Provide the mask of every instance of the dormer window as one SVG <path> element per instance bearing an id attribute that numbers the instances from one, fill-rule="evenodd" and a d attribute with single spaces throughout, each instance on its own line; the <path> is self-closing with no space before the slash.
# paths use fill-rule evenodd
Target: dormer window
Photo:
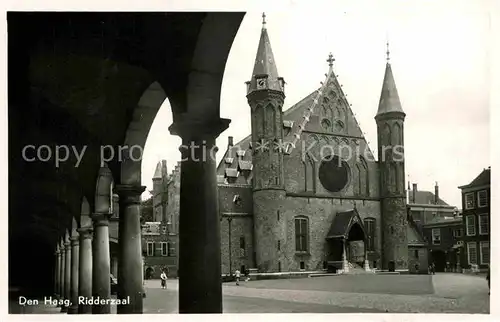
<path id="1" fill-rule="evenodd" d="M 233 158 L 227 157 L 229 158 L 225 158 L 225 163 L 228 164 L 232 164 L 233 162 Z"/>
<path id="2" fill-rule="evenodd" d="M 238 150 L 236 153 L 238 157 L 242 158 L 245 154 L 245 150 Z"/>

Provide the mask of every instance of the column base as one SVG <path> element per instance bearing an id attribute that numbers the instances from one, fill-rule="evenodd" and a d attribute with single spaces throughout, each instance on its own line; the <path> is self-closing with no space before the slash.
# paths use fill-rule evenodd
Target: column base
<path id="1" fill-rule="evenodd" d="M 347 260 L 343 260 L 343 273 L 348 273 L 349 271 L 349 267 L 348 262 Z"/>
<path id="2" fill-rule="evenodd" d="M 68 309 L 67 313 L 70 314 L 78 314 L 78 305 L 76 304 L 72 304 L 74 305 L 71 305 Z"/>
<path id="3" fill-rule="evenodd" d="M 364 270 L 367 271 L 371 271 L 370 267 L 369 262 L 370 261 L 366 260 L 364 262 Z"/>

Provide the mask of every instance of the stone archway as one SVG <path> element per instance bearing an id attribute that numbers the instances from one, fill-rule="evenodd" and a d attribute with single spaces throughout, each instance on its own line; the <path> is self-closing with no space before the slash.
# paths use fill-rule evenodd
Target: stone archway
<path id="1" fill-rule="evenodd" d="M 72 13 L 46 12 L 34 13 L 8 12 L 9 89 L 9 184 L 9 233 L 9 245 L 27 250 L 17 256 L 14 247 L 9 254 L 9 270 L 16 273 L 9 276 L 9 285 L 22 288 L 25 295 L 29 289 L 46 294 L 54 287 L 48 277 L 54 271 L 40 266 L 37 276 L 30 279 L 24 275 L 28 259 L 41 263 L 50 263 L 61 237 L 71 225 L 72 216 L 79 215 L 82 195 L 86 195 L 93 211 L 105 213 L 108 207 L 99 202 L 101 195 L 95 196 L 97 175 L 102 161 L 100 148 L 104 146 L 116 147 L 135 142 L 127 140 L 129 132 L 140 131 L 145 140 L 154 116 L 144 114 L 138 105 L 142 95 L 154 83 L 160 84 L 169 99 L 174 113 L 172 130 L 187 142 L 206 139 L 213 146 L 215 139 L 228 125 L 228 120 L 221 120 L 219 111 L 221 83 L 228 54 L 244 13 L 193 12 L 161 13 L 106 12 Z M 222 297 L 219 263 L 212 258 L 218 258 L 218 219 L 213 224 L 205 219 L 216 215 L 215 165 L 203 162 L 193 163 L 182 164 L 181 210 L 185 219 L 198 224 L 180 231 L 186 238 L 179 243 L 188 249 L 192 236 L 211 246 L 200 250 L 196 248 L 182 253 L 180 261 L 186 263 L 185 273 L 187 277 L 180 282 L 179 311 L 193 313 L 222 313 Z M 131 276 L 121 292 L 135 299 L 128 305 L 120 306 L 120 313 L 142 313 L 142 288 L 141 247 L 122 247 L 122 240 L 132 240 L 131 236 L 141 235 L 134 218 L 139 215 L 137 201 L 141 193 L 140 166 L 115 160 L 109 162 L 109 168 L 116 180 L 116 192 L 120 197 L 120 233 L 124 232 L 127 238 L 120 239 L 121 257 Z M 58 167 L 49 162 L 29 162 L 21 158 L 21 152 L 27 144 L 38 146 L 67 146 L 80 152 L 87 147 L 81 160 L 72 155 Z M 190 200 L 191 190 L 200 189 L 200 180 L 204 183 L 202 196 L 206 198 L 195 205 Z M 208 262 L 193 265 L 190 256 Z M 88 232 L 81 229 L 81 235 L 88 236 Z M 79 229 L 87 228 L 81 221 Z M 200 268 L 200 272 L 189 271 Z"/>
<path id="2" fill-rule="evenodd" d="M 365 256 L 365 247 L 367 236 L 366 236 L 361 222 L 357 221 L 351 226 L 348 234 L 345 240 L 346 246 L 346 258 L 348 262 L 352 263 L 356 263 L 362 266 L 364 264 Z"/>
<path id="3" fill-rule="evenodd" d="M 337 213 L 332 222 L 330 229 L 326 238 L 327 248 L 327 265 L 329 270 L 336 271 L 349 272 L 350 268 L 355 262 L 366 270 L 370 269 L 368 264 L 366 248 L 367 235 L 362 221 L 356 209 Z"/>

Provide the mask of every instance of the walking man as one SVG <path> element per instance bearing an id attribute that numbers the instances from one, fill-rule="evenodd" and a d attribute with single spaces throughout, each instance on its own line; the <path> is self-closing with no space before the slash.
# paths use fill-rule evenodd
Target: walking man
<path id="1" fill-rule="evenodd" d="M 165 272 L 165 270 L 162 270 L 162 272 L 160 276 L 161 280 L 161 285 L 162 289 L 166 289 L 166 285 L 167 275 Z"/>
<path id="2" fill-rule="evenodd" d="M 236 268 L 235 275 L 236 281 L 236 285 L 239 285 L 240 276 L 241 274 L 239 270 L 237 269 Z"/>

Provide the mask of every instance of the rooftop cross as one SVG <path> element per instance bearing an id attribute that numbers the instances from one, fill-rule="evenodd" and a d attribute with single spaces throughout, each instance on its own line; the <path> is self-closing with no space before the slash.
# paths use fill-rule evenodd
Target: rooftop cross
<path id="1" fill-rule="evenodd" d="M 330 53 L 327 60 L 326 61 L 328 62 L 330 67 L 334 66 L 333 65 L 333 63 L 335 60 L 333 57 L 332 53 Z"/>
<path id="2" fill-rule="evenodd" d="M 389 42 L 386 43 L 387 48 L 386 55 L 387 55 L 386 58 L 387 62 L 391 61 L 390 60 L 390 55 L 389 46 Z"/>

